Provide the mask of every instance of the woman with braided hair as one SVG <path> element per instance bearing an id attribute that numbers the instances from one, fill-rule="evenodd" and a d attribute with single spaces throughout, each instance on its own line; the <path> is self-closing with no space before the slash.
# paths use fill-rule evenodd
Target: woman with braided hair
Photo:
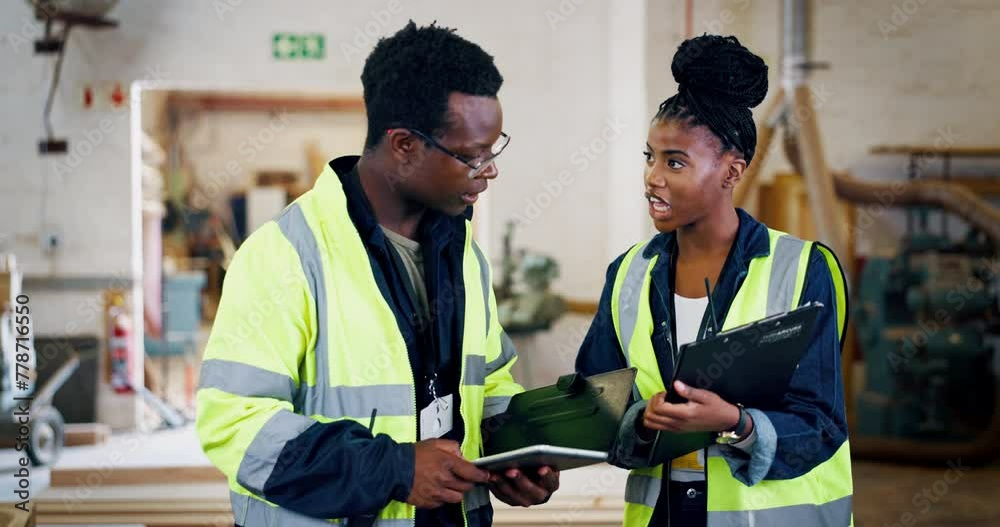
<path id="1" fill-rule="evenodd" d="M 650 125 L 643 154 L 646 161 L 644 199 L 659 235 L 633 247 L 610 265 L 598 313 L 577 357 L 577 370 L 587 376 L 634 365 L 640 371 L 636 381 L 639 397 L 628 410 L 611 455 L 612 463 L 632 470 L 626 487 L 626 525 L 721 526 L 843 526 L 852 524 L 852 485 L 840 356 L 847 309 L 846 287 L 841 269 L 830 249 L 766 227 L 733 204 L 733 190 L 755 156 L 756 130 L 750 109 L 761 103 L 767 92 L 767 66 L 734 37 L 704 35 L 681 43 L 670 68 L 679 88 L 677 94 L 663 101 Z M 710 391 L 679 383 L 667 388 L 679 346 L 710 336 L 714 331 L 736 327 L 811 302 L 823 303 L 815 332 L 782 400 L 766 409 L 740 407 Z M 652 447 L 659 432 L 715 432 L 717 444 L 652 467 Z M 667 403 L 665 391 L 678 393 L 683 403 Z"/>

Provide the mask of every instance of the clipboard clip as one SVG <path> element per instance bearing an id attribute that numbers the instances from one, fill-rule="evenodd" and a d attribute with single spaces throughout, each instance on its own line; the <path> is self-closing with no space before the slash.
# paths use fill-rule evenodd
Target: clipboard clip
<path id="1" fill-rule="evenodd" d="M 570 394 L 578 394 L 582 392 L 586 389 L 587 385 L 586 379 L 580 374 L 575 372 L 573 373 L 560 376 L 557 381 L 556 386 L 559 391 L 566 392 Z"/>

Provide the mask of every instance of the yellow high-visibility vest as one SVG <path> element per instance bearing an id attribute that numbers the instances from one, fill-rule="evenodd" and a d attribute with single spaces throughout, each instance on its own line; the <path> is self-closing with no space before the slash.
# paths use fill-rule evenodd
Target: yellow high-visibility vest
<path id="1" fill-rule="evenodd" d="M 849 445 L 846 439 L 833 456 L 802 476 L 785 480 L 764 480 L 752 486 L 747 486 L 732 476 L 729 466 L 716 446 L 707 449 L 707 526 L 713 527 L 792 526 L 853 526 L 852 503 L 853 489 Z M 809 258 L 814 242 L 806 242 L 779 231 L 769 229 L 770 253 L 753 259 L 725 319 L 723 331 L 798 307 L 805 279 Z M 658 256 L 647 258 L 643 251 L 649 242 L 638 244 L 628 251 L 617 272 L 612 297 L 612 316 L 615 330 L 629 365 L 638 368 L 636 384 L 642 398 L 647 399 L 665 389 L 651 339 L 654 323 L 648 299 L 652 271 Z M 664 465 L 632 470 L 626 484 L 625 526 L 647 526 L 652 517 L 664 476 Z M 834 283 L 839 334 L 842 340 L 846 321 L 847 291 L 843 272 L 833 253 L 822 244 L 815 244 L 826 258 Z"/>
<path id="2" fill-rule="evenodd" d="M 377 410 L 372 434 L 387 434 L 398 442 L 417 442 L 418 417 L 416 391 L 406 345 L 394 314 L 378 288 L 364 243 L 348 214 L 345 192 L 337 175 L 328 165 L 314 187 L 294 202 L 277 219 L 262 226 L 242 245 L 227 273 L 222 300 L 204 356 L 197 399 L 197 431 L 204 450 L 212 462 L 228 477 L 235 520 L 242 526 L 326 525 L 343 519 L 315 519 L 278 507 L 260 496 L 284 445 L 315 423 L 351 419 L 368 427 L 373 410 Z M 523 390 L 510 376 L 517 352 L 499 324 L 491 285 L 489 263 L 473 240 L 467 221 L 463 265 L 465 307 L 461 354 L 460 413 L 464 423 L 463 456 L 470 461 L 481 457 L 481 419 L 502 412 L 513 395 Z M 413 525 L 416 509 L 407 503 L 392 502 L 377 514 L 376 526 Z M 480 485 L 465 495 L 463 513 L 490 503 L 487 489 Z"/>

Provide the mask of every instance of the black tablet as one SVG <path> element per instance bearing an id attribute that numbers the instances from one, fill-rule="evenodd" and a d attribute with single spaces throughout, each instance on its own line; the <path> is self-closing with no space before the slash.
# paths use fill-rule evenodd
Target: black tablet
<path id="1" fill-rule="evenodd" d="M 608 456 L 607 452 L 562 447 L 547 445 L 535 445 L 478 459 L 471 462 L 476 466 L 492 472 L 499 472 L 512 468 L 529 470 L 547 466 L 562 471 L 605 462 Z"/>

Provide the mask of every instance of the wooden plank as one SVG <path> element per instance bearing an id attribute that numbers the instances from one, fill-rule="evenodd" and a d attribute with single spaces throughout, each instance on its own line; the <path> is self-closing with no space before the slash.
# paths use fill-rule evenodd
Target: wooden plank
<path id="1" fill-rule="evenodd" d="M 139 485 L 154 482 L 159 484 L 211 482 L 226 481 L 225 477 L 217 468 L 210 466 L 176 466 L 168 467 L 114 468 L 109 470 L 100 467 L 80 469 L 52 469 L 50 487 L 74 487 L 84 485 Z"/>
<path id="2" fill-rule="evenodd" d="M 101 524 L 109 525 L 114 524 L 136 524 L 151 527 L 224 526 L 230 527 L 233 525 L 233 516 L 231 512 L 221 513 L 181 513 L 159 514 L 144 513 L 132 514 L 124 514 L 112 512 L 94 514 L 54 515 L 39 511 L 37 523 L 41 525 L 78 525 Z"/>
<path id="3" fill-rule="evenodd" d="M 286 94 L 268 94 L 221 92 L 172 92 L 168 99 L 168 107 L 175 110 L 194 111 L 262 112 L 278 111 L 299 112 L 333 111 L 338 112 L 365 112 L 364 100 L 359 96 L 326 96 Z"/>
<path id="4" fill-rule="evenodd" d="M 63 504 L 50 502 L 42 502 L 37 505 L 45 509 L 45 513 L 58 514 L 99 514 L 111 511 L 125 513 L 134 513 L 147 512 L 152 513 L 199 512 L 225 512 L 230 510 L 230 501 L 228 499 L 209 502 L 185 501 L 174 501 L 158 503 L 146 502 L 98 502 L 92 503 L 88 502 Z"/>
<path id="5" fill-rule="evenodd" d="M 229 487 L 225 481 L 216 482 L 186 483 L 164 485 L 153 483 L 123 486 L 119 485 L 91 485 L 84 489 L 77 487 L 50 487 L 43 490 L 37 497 L 37 502 L 66 503 L 103 502 L 111 503 L 124 502 L 161 502 L 224 501 L 229 499 Z"/>
<path id="6" fill-rule="evenodd" d="M 106 443 L 110 437 L 112 428 L 108 425 L 100 423 L 71 423 L 65 425 L 64 442 L 64 446 L 98 445 L 102 445 Z"/>

